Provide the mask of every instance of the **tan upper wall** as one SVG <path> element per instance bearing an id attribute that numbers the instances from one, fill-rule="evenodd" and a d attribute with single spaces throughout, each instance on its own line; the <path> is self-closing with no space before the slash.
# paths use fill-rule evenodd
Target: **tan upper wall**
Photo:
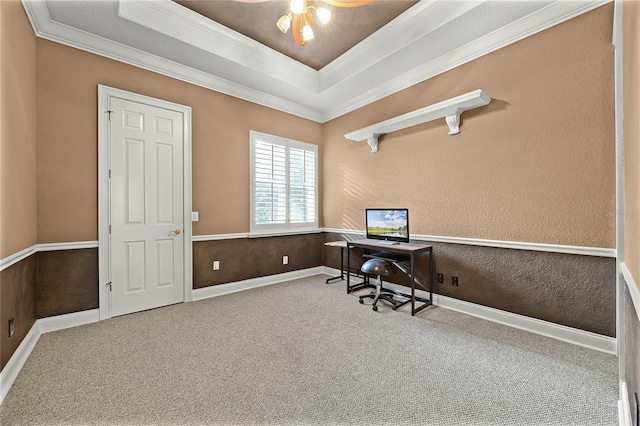
<path id="1" fill-rule="evenodd" d="M 324 129 L 324 227 L 364 230 L 364 209 L 368 207 L 408 207 L 410 211 L 410 233 L 416 234 L 615 248 L 615 148 L 612 25 L 613 5 L 609 4 L 466 64 L 325 124 Z M 444 118 L 381 137 L 379 153 L 371 154 L 367 142 L 351 142 L 342 137 L 345 133 L 480 88 L 493 99 L 490 105 L 462 114 L 461 134 L 450 136 Z"/>
<path id="2" fill-rule="evenodd" d="M 635 279 L 636 283 L 640 283 L 640 119 L 640 59 L 640 30 L 640 3 L 633 1 L 624 1 L 623 6 L 623 67 L 624 103 L 623 107 L 624 115 L 624 145 L 625 155 L 624 160 L 625 182 L 625 262 Z"/>
<path id="3" fill-rule="evenodd" d="M 321 144 L 321 125 L 316 123 L 118 62 L 38 38 L 37 46 L 38 76 L 37 80 L 38 100 L 38 237 L 39 243 L 97 240 L 97 86 L 101 84 L 189 106 L 192 108 L 193 152 L 193 210 L 199 212 L 199 221 L 192 226 L 194 235 L 249 232 L 249 160 L 249 131 L 254 130 L 317 144 Z"/>
<path id="4" fill-rule="evenodd" d="M 36 66 L 36 38 L 20 1 L 0 1 L 0 247 L 0 260 L 35 244 L 36 240 Z"/>
<path id="5" fill-rule="evenodd" d="M 612 5 L 605 6 L 322 125 L 45 40 L 37 40 L 38 145 L 37 160 L 37 242 L 89 241 L 97 239 L 97 84 L 102 84 L 191 106 L 193 110 L 193 209 L 200 212 L 200 222 L 194 224 L 194 235 L 245 232 L 249 229 L 249 129 L 321 144 L 322 222 L 325 227 L 363 229 L 363 208 L 374 206 L 408 206 L 411 210 L 411 233 L 605 247 L 615 246 L 615 172 L 614 167 Z M 477 88 L 481 88 L 494 99 L 489 106 L 463 114 L 462 134 L 450 137 L 443 119 L 382 137 L 380 153 L 370 154 L 366 143 L 349 143 L 343 133 Z"/>

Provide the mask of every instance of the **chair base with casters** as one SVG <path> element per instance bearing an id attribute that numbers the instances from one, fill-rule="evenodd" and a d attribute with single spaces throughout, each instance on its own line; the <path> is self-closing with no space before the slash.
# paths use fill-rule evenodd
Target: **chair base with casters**
<path id="1" fill-rule="evenodd" d="M 374 258 L 367 261 L 362 265 L 361 270 L 364 274 L 371 276 L 378 276 L 378 279 L 375 290 L 367 295 L 359 296 L 359 303 L 364 304 L 364 299 L 369 298 L 373 299 L 372 310 L 377 311 L 378 309 L 377 304 L 380 299 L 392 305 L 392 309 L 395 310 L 406 303 L 397 300 L 393 298 L 393 293 L 382 288 L 382 277 L 390 276 L 397 272 L 396 267 L 390 262 L 383 259 Z"/>

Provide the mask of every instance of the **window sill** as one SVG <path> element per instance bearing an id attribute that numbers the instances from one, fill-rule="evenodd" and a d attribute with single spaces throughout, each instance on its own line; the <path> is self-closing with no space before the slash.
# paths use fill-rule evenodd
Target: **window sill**
<path id="1" fill-rule="evenodd" d="M 310 234 L 321 233 L 323 229 L 319 228 L 304 228 L 300 229 L 280 230 L 279 231 L 275 230 L 253 231 L 249 233 L 248 238 L 256 238 L 267 237 L 280 236 L 295 235 Z"/>

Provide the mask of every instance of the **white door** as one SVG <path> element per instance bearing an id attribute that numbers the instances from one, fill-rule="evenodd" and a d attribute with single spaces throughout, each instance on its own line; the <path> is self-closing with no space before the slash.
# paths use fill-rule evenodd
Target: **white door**
<path id="1" fill-rule="evenodd" d="M 115 316 L 153 308 L 184 301 L 184 251 L 183 146 L 184 134 L 182 113 L 118 98 L 111 98 L 109 127 L 110 187 L 109 214 L 110 220 L 111 315 Z"/>

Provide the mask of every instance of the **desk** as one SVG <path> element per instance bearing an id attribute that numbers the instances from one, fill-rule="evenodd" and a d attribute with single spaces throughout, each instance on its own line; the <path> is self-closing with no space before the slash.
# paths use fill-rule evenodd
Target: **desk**
<path id="1" fill-rule="evenodd" d="M 340 276 L 333 277 L 326 279 L 326 283 L 329 284 L 334 281 L 339 280 L 344 280 L 345 269 L 344 264 L 344 249 L 347 248 L 347 242 L 341 240 L 339 241 L 325 242 L 324 245 L 330 247 L 340 247 Z M 352 269 L 348 263 L 347 266 L 347 273 L 350 274 Z M 360 277 L 359 268 L 355 274 Z"/>
<path id="2" fill-rule="evenodd" d="M 396 265 L 402 271 L 410 277 L 411 281 L 411 312 L 412 316 L 419 312 L 428 306 L 432 305 L 433 297 L 433 278 L 434 274 L 433 261 L 433 249 L 431 245 L 422 245 L 407 243 L 402 243 L 390 245 L 379 242 L 381 241 L 370 239 L 362 239 L 364 240 L 347 241 L 347 265 L 350 265 L 350 254 L 352 248 L 364 248 L 366 257 L 374 257 L 388 260 Z M 415 296 L 415 285 L 416 281 L 415 268 L 415 261 L 417 256 L 426 253 L 429 255 L 429 300 Z M 362 283 L 351 286 L 349 273 L 347 275 L 347 293 L 366 287 L 370 287 L 370 284 Z M 410 273 L 400 266 L 398 260 L 398 254 L 402 258 L 410 261 Z M 417 308 L 415 307 L 416 301 L 422 302 L 422 305 Z M 376 252 L 371 254 L 372 249 Z"/>

